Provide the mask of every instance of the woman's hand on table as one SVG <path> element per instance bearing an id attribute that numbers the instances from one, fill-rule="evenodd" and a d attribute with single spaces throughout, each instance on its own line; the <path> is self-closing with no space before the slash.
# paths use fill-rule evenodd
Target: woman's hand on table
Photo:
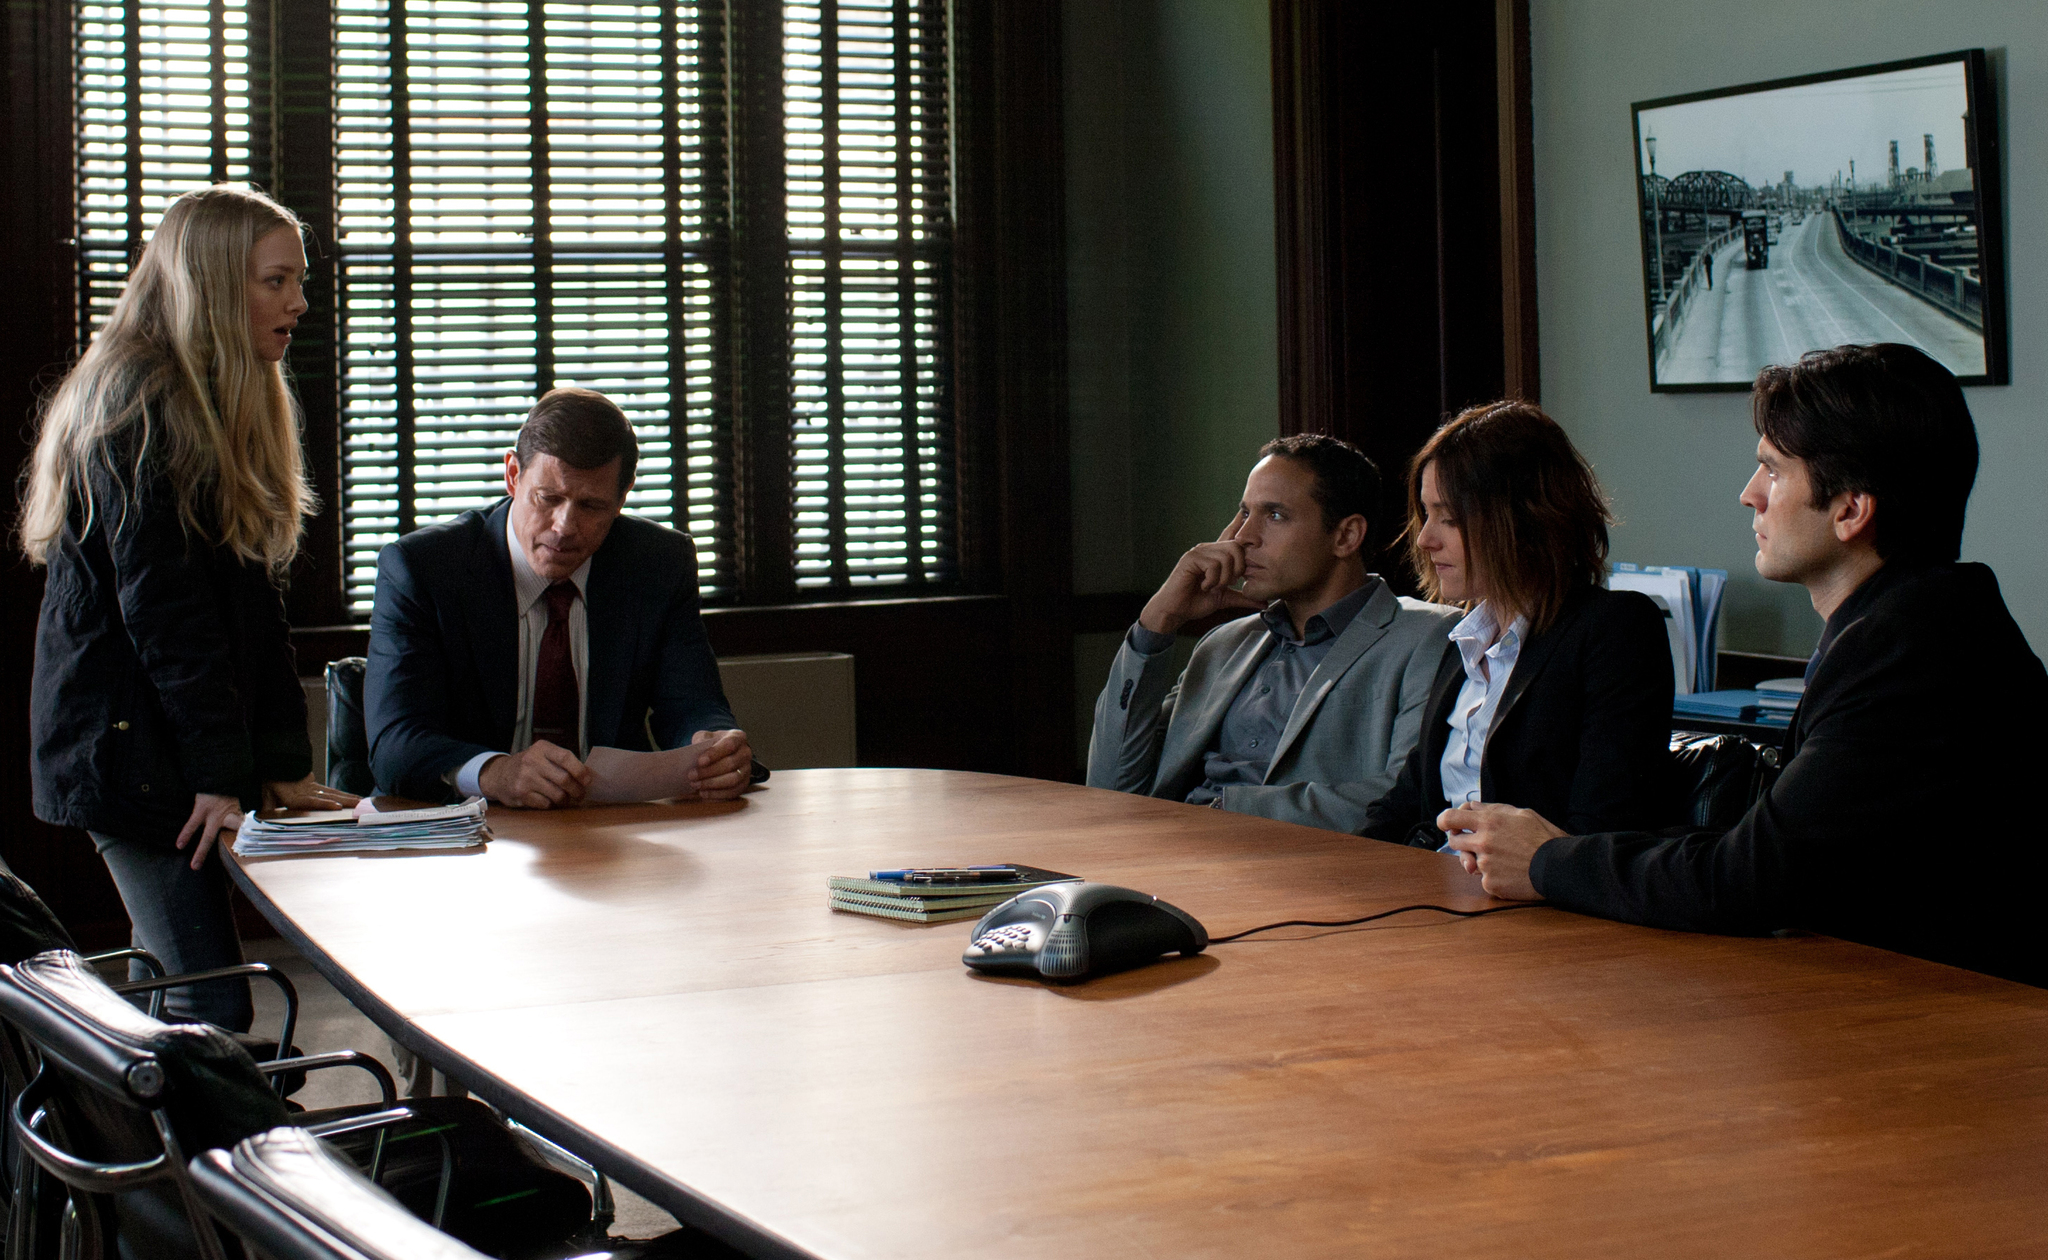
<path id="1" fill-rule="evenodd" d="M 176 837 L 176 847 L 181 851 L 192 843 L 193 853 L 190 865 L 194 871 L 201 870 L 215 844 L 218 832 L 239 827 L 241 819 L 239 798 L 231 796 L 196 793 L 192 812 Z"/>

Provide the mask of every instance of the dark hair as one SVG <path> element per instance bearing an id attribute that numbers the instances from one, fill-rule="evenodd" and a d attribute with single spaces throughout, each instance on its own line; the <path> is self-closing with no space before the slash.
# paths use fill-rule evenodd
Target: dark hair
<path id="1" fill-rule="evenodd" d="M 1377 465 L 1355 445 L 1329 435 L 1309 433 L 1278 438 L 1263 444 L 1258 453 L 1261 458 L 1277 456 L 1296 461 L 1310 470 L 1314 477 L 1313 495 L 1322 513 L 1325 531 L 1334 531 L 1338 523 L 1352 515 L 1364 516 L 1369 529 L 1379 516 L 1382 481 Z"/>
<path id="2" fill-rule="evenodd" d="M 532 408 L 520 428 L 514 449 L 521 468 L 526 468 L 538 453 L 552 456 L 581 471 L 600 468 L 615 459 L 619 460 L 619 489 L 622 496 L 632 483 L 637 459 L 637 442 L 631 426 L 618 406 L 600 392 L 566 386 L 548 391 Z"/>
<path id="3" fill-rule="evenodd" d="M 1823 508 L 1842 492 L 1867 493 L 1877 501 L 1874 541 L 1878 554 L 1888 560 L 1953 561 L 1959 556 L 1967 505 L 1978 466 L 1979 448 L 1972 418 L 1954 375 L 1919 349 L 1904 344 L 1884 343 L 1807 352 L 1795 366 L 1766 366 L 1754 384 L 1752 399 L 1755 430 L 1780 451 L 1806 463 L 1814 508 Z"/>
<path id="4" fill-rule="evenodd" d="M 1467 409 L 1442 425 L 1411 461 L 1408 478 L 1408 545 L 1418 579 L 1433 600 L 1443 595 L 1433 567 L 1418 545 L 1425 518 L 1420 496 L 1424 469 L 1434 464 L 1436 488 L 1462 533 L 1467 571 L 1482 578 L 1504 622 L 1524 615 L 1533 634 L 1549 628 L 1575 589 L 1597 586 L 1604 580 L 1612 517 L 1593 471 L 1558 424 L 1532 402 L 1506 400 Z"/>

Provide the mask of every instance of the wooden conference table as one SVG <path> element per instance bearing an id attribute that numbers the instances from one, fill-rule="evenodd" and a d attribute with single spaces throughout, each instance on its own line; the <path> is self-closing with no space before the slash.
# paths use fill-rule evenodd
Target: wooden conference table
<path id="1" fill-rule="evenodd" d="M 980 977 L 959 964 L 970 924 L 905 925 L 828 911 L 826 877 L 886 866 L 1017 860 L 1155 892 L 1201 918 L 1215 936 L 1284 918 L 1341 919 L 1419 901 L 1474 908 L 1489 901 L 1449 858 L 1300 827 L 1060 784 L 935 770 L 787 771 L 741 802 L 492 813 L 497 839 L 482 853 L 243 860 L 235 876 L 275 924 L 370 1015 L 480 1093 L 674 1212 L 755 1254 L 835 1257 L 1128 1256 L 1804 1257 L 2041 1255 L 2048 1237 L 2048 993 L 1821 937 L 1734 939 L 1660 933 L 1539 908 L 1463 921 L 1425 912 L 1344 930 L 1296 930 L 1068 988 Z"/>

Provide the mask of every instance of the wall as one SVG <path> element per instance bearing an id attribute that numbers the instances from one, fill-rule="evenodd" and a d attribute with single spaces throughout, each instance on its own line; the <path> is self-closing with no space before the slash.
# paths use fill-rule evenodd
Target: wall
<path id="1" fill-rule="evenodd" d="M 1276 296 L 1268 0 L 1068 0 L 1064 7 L 1070 375 L 1075 585 L 1077 594 L 1153 589 L 1186 546 L 1216 536 L 1233 511 L 1258 445 L 1277 434 Z M 1118 638 L 1105 632 L 1076 639 L 1076 697 L 1083 749 L 1086 720 Z"/>
<path id="2" fill-rule="evenodd" d="M 2036 123 L 2048 110 L 2048 26 L 2040 0 L 1858 0 L 1709 0 L 1683 5 L 1642 4 L 1636 0 L 1533 0 L 1531 23 L 1543 401 L 1595 463 L 1622 519 L 1613 548 L 1617 560 L 1718 565 L 1732 572 L 1722 643 L 1730 649 L 1806 655 L 1822 627 L 1801 589 L 1764 582 L 1753 573 L 1749 512 L 1734 501 L 1753 466 L 1754 437 L 1744 395 L 1652 395 L 1648 389 L 1631 147 L 1631 101 L 1972 47 L 1991 49 L 2004 135 L 2012 385 L 1968 390 L 1983 450 L 1963 555 L 1994 566 L 2016 618 L 2039 653 L 2048 647 L 2048 499 L 2037 487 L 2048 471 L 2048 348 L 2041 335 L 2048 312 L 2048 280 L 2040 266 L 2048 245 L 2048 135 Z"/>

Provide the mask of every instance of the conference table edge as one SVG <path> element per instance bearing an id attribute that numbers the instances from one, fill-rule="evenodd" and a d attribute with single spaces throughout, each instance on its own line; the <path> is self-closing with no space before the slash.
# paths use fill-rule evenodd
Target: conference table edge
<path id="1" fill-rule="evenodd" d="M 410 1052 L 429 1061 L 468 1090 L 542 1136 L 581 1157 L 611 1179 L 668 1211 L 680 1224 L 704 1231 L 760 1260 L 819 1260 L 813 1253 L 798 1247 L 751 1219 L 728 1210 L 639 1161 L 595 1133 L 576 1124 L 530 1096 L 520 1092 L 408 1020 L 339 965 L 268 896 L 232 853 L 222 850 L 232 880 L 287 942 L 358 1011 Z"/>

